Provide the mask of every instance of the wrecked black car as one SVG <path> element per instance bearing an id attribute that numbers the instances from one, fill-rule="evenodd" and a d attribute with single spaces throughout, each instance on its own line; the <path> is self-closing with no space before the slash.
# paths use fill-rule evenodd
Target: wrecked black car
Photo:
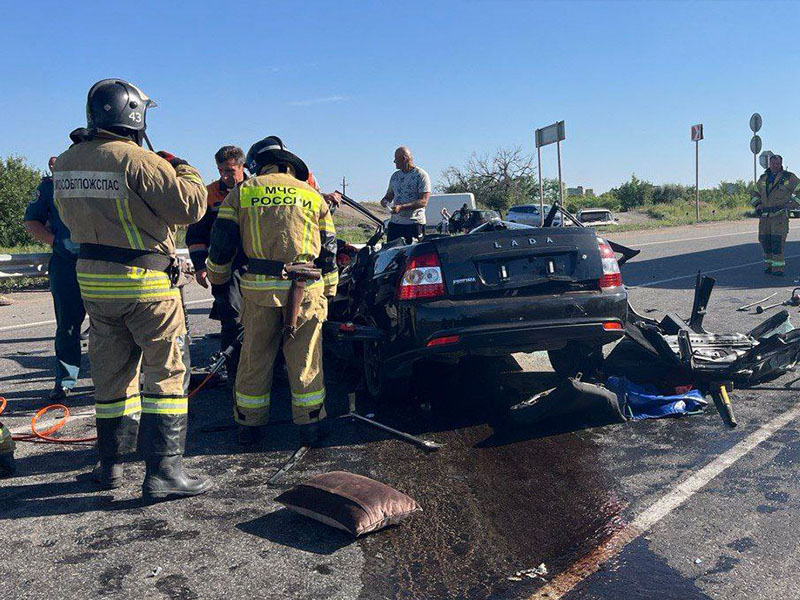
<path id="1" fill-rule="evenodd" d="M 597 236 L 593 229 L 577 227 L 531 227 L 493 219 L 462 235 L 434 234 L 408 246 L 402 239 L 384 244 L 384 223 L 360 204 L 346 198 L 345 204 L 369 219 L 375 227 L 374 235 L 341 268 L 338 294 L 329 305 L 329 331 L 334 326 L 337 339 L 361 342 L 355 345 L 363 361 L 364 376 L 370 396 L 378 397 L 402 384 L 394 379 L 408 380 L 418 362 L 425 360 L 454 362 L 467 355 L 492 356 L 547 350 L 555 370 L 567 376 L 602 354 L 601 347 L 622 337 L 629 307 L 616 256 L 608 242 Z"/>

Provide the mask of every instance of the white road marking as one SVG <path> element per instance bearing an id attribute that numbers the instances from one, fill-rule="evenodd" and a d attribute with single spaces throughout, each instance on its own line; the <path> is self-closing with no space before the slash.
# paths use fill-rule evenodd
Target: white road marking
<path id="1" fill-rule="evenodd" d="M 695 278 L 697 274 L 696 272 L 693 273 L 655 281 L 638 284 L 632 284 L 626 287 L 633 288 L 638 288 L 649 287 L 662 284 L 689 278 Z M 711 270 L 703 271 L 703 274 L 708 275 L 708 274 L 721 272 L 759 265 L 763 265 L 763 260 L 758 261 L 729 266 Z M 786 259 L 796 258 L 800 257 L 800 253 L 796 255 L 785 256 Z"/>
<path id="2" fill-rule="evenodd" d="M 637 244 L 634 241 L 633 245 L 637 248 L 655 245 L 703 240 L 734 236 L 749 235 L 755 235 L 758 233 L 756 229 L 752 231 L 747 231 L 714 235 L 688 238 L 676 239 L 662 240 Z"/>
<path id="3" fill-rule="evenodd" d="M 41 321 L 29 323 L 14 325 L 0 327 L 0 332 L 11 331 L 22 329 L 56 324 L 56 320 L 48 320 L 44 321 Z M 190 301 L 185 303 L 186 306 L 190 306 L 204 303 L 213 302 L 213 298 L 202 299 Z"/>
<path id="4" fill-rule="evenodd" d="M 205 299 L 196 300 L 185 302 L 185 306 L 189 306 L 199 304 L 211 302 L 213 302 L 214 298 L 203 298 Z"/>
<path id="5" fill-rule="evenodd" d="M 19 329 L 30 328 L 47 325 L 52 325 L 56 324 L 56 320 L 49 320 L 43 321 L 29 323 L 0 327 L 0 332 L 17 330 Z"/>
<path id="6" fill-rule="evenodd" d="M 528 600 L 557 600 L 569 592 L 582 581 L 599 570 L 603 563 L 621 552 L 627 545 L 650 529 L 682 505 L 711 481 L 781 429 L 800 416 L 800 405 L 796 405 L 780 415 L 774 418 L 702 468 L 693 473 L 638 515 L 628 524 L 595 549 L 535 592 Z"/>

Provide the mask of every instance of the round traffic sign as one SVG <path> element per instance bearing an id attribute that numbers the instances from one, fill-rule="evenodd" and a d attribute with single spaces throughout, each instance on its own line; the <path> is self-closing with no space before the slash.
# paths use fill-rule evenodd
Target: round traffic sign
<path id="1" fill-rule="evenodd" d="M 763 152 L 759 156 L 759 162 L 763 169 L 767 169 L 769 165 L 768 163 L 769 159 L 774 153 L 768 150 Z"/>
<path id="2" fill-rule="evenodd" d="M 751 117 L 749 123 L 750 129 L 755 133 L 761 129 L 762 125 L 762 118 L 759 113 L 754 113 Z"/>
<path id="3" fill-rule="evenodd" d="M 754 135 L 750 141 L 750 149 L 753 154 L 757 154 L 761 151 L 762 145 L 762 140 L 758 135 Z"/>

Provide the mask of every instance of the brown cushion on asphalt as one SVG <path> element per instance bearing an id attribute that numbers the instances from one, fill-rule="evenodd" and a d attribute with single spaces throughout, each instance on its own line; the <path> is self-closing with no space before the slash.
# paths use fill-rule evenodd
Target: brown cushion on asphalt
<path id="1" fill-rule="evenodd" d="M 421 508 L 412 498 L 382 483 L 360 475 L 341 471 L 335 471 L 316 476 L 283 493 L 275 499 L 291 510 L 326 524 L 346 531 L 356 537 L 398 523 Z"/>

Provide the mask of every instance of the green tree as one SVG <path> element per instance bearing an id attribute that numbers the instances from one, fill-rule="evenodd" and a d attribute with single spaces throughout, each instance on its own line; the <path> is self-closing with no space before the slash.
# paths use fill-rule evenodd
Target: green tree
<path id="1" fill-rule="evenodd" d="M 41 177 L 41 172 L 27 164 L 24 157 L 12 155 L 0 160 L 0 246 L 13 246 L 32 243 L 31 239 L 25 231 L 22 223 L 25 209 L 27 204 L 31 199 Z"/>
<path id="2" fill-rule="evenodd" d="M 504 149 L 499 149 L 492 155 L 481 155 L 473 154 L 463 167 L 449 166 L 442 174 L 443 183 L 437 187 L 437 191 L 444 193 L 457 193 L 470 192 L 474 194 L 478 203 L 482 206 L 503 212 L 513 205 L 538 202 L 539 188 L 535 172 L 533 155 L 524 153 L 520 146 Z M 544 179 L 543 184 L 545 201 L 550 202 L 558 197 L 558 180 Z"/>
<path id="3" fill-rule="evenodd" d="M 654 187 L 652 183 L 639 179 L 632 173 L 631 180 L 622 184 L 617 188 L 612 189 L 611 192 L 617 199 L 622 210 L 627 211 L 643 205 L 650 204 L 652 201 Z"/>

